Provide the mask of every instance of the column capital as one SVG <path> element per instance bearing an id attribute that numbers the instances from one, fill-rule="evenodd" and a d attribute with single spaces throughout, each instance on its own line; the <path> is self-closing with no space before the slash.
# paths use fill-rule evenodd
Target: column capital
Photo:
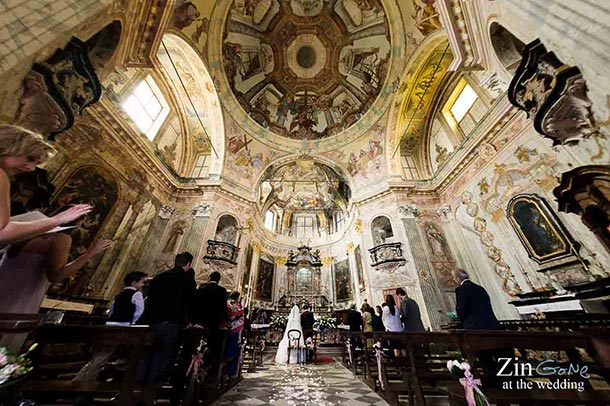
<path id="1" fill-rule="evenodd" d="M 159 210 L 158 215 L 160 218 L 165 219 L 169 219 L 175 211 L 175 208 L 167 205 L 162 205 Z"/>
<path id="2" fill-rule="evenodd" d="M 447 206 L 440 207 L 436 209 L 436 212 L 442 221 L 447 221 L 451 220 L 452 216 L 452 211 L 451 206 L 447 205 Z"/>
<path id="3" fill-rule="evenodd" d="M 193 206 L 192 211 L 192 213 L 195 218 L 202 217 L 209 217 L 211 209 L 211 204 L 207 203 L 201 203 Z"/>
<path id="4" fill-rule="evenodd" d="M 399 214 L 404 218 L 414 218 L 418 217 L 420 213 L 420 209 L 418 205 L 414 204 L 407 204 L 398 207 Z"/>

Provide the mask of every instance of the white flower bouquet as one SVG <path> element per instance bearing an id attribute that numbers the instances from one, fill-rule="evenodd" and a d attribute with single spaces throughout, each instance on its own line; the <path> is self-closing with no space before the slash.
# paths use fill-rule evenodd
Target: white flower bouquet
<path id="1" fill-rule="evenodd" d="M 453 377 L 458 378 L 461 385 L 464 387 L 466 402 L 468 406 L 489 406 L 489 402 L 488 400 L 480 389 L 481 383 L 480 379 L 475 379 L 473 375 L 470 371 L 471 367 L 469 363 L 461 357 L 457 359 L 447 362 L 447 367 Z"/>

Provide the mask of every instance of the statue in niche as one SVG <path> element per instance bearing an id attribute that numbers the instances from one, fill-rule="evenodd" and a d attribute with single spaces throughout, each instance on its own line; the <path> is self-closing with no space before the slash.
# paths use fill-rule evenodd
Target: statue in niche
<path id="1" fill-rule="evenodd" d="M 427 234 L 429 244 L 432 250 L 432 253 L 436 256 L 445 256 L 445 247 L 444 249 L 446 243 L 444 237 L 440 231 L 432 224 L 428 224 L 426 227 L 426 236 Z"/>
<path id="2" fill-rule="evenodd" d="M 386 241 L 386 236 L 387 234 L 385 229 L 379 227 L 375 227 L 372 231 L 374 245 L 377 246 L 385 243 Z"/>
<path id="3" fill-rule="evenodd" d="M 168 239 L 162 252 L 167 253 L 171 253 L 176 252 L 178 243 L 180 239 L 184 232 L 182 229 L 178 228 L 173 230 Z"/>
<path id="4" fill-rule="evenodd" d="M 226 242 L 231 244 L 235 244 L 237 233 L 237 229 L 236 227 L 231 225 L 224 228 L 217 233 L 216 238 L 219 242 L 220 241 Z"/>

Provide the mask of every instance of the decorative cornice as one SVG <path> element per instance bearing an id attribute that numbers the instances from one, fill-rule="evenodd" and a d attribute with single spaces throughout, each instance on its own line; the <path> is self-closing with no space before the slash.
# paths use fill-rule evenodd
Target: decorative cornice
<path id="1" fill-rule="evenodd" d="M 162 38 L 168 27 L 176 0 L 157 0 L 151 1 L 131 0 L 127 6 L 127 26 L 126 45 L 122 50 L 121 61 L 124 66 L 133 67 L 152 67 L 152 57 L 156 55 Z"/>
<path id="2" fill-rule="evenodd" d="M 479 38 L 480 32 L 484 32 L 477 24 L 479 20 L 478 11 L 483 8 L 480 0 L 436 0 L 435 6 L 439 13 L 440 20 L 447 34 L 454 58 L 449 68 L 450 71 L 464 70 L 478 70 L 483 69 L 484 56 L 484 49 Z"/>

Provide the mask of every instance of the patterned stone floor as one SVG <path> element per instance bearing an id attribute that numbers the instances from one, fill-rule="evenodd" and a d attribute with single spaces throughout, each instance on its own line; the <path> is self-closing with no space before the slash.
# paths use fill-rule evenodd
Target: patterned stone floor
<path id="1" fill-rule="evenodd" d="M 338 362 L 319 365 L 279 365 L 269 364 L 254 373 L 246 374 L 242 382 L 225 394 L 212 405 L 216 406 L 237 405 L 269 405 L 273 406 L 304 405 L 318 406 L 341 405 L 357 406 L 364 405 L 388 405 L 380 397 Z"/>

